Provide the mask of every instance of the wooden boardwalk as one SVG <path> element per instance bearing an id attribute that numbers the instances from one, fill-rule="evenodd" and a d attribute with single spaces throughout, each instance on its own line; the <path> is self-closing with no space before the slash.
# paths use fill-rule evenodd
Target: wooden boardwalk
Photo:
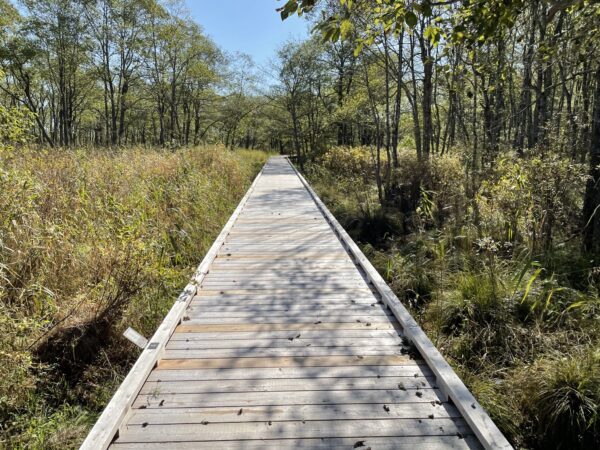
<path id="1" fill-rule="evenodd" d="M 395 449 L 440 449 L 511 448 L 507 442 L 418 327 L 304 181 L 284 157 L 269 160 L 200 267 L 192 284 L 188 286 L 82 446 L 86 449 L 111 447 L 116 450 L 145 449 L 335 449 L 348 448 Z"/>

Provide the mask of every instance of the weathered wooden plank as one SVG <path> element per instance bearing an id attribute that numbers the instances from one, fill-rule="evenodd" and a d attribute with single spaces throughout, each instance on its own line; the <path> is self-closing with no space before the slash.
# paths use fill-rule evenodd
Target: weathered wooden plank
<path id="1" fill-rule="evenodd" d="M 267 308 L 279 309 L 300 310 L 304 308 L 326 309 L 337 310 L 354 306 L 367 309 L 374 309 L 378 303 L 373 299 L 342 300 L 322 298 L 312 300 L 308 299 L 300 299 L 296 301 L 287 299 L 283 300 L 257 298 L 259 299 L 241 299 L 229 298 L 222 301 L 209 297 L 201 297 L 193 302 L 194 307 L 207 308 Z"/>
<path id="2" fill-rule="evenodd" d="M 271 311 L 266 308 L 256 307 L 246 311 L 232 312 L 221 312 L 223 311 L 212 312 L 204 311 L 200 306 L 187 309 L 185 319 L 197 323 L 201 319 L 205 319 L 216 318 L 218 322 L 225 323 L 221 319 L 244 319 L 248 322 L 257 323 L 284 323 L 293 322 L 295 318 L 297 323 L 310 323 L 325 318 L 327 322 L 333 322 L 352 321 L 361 322 L 373 320 L 382 321 L 389 316 L 389 312 L 377 306 L 362 310 L 353 310 L 349 308 L 346 314 L 341 310 L 330 310 L 318 308 L 309 308 L 304 310 L 294 311 L 281 310 Z"/>
<path id="3" fill-rule="evenodd" d="M 302 285 L 293 285 L 283 286 L 281 285 L 273 286 L 273 294 L 269 294 L 270 290 L 267 286 L 259 285 L 253 286 L 243 285 L 237 286 L 233 285 L 221 286 L 212 284 L 198 289 L 196 295 L 200 297 L 207 296 L 215 296 L 222 295 L 224 298 L 243 295 L 251 296 L 255 299 L 263 298 L 270 299 L 276 298 L 278 293 L 286 291 L 289 299 L 317 300 L 323 298 L 333 298 L 330 294 L 335 293 L 336 289 L 332 284 L 328 292 L 324 292 L 319 289 L 316 284 L 312 285 L 307 285 L 303 290 Z M 361 286 L 367 286 L 363 284 L 353 287 L 357 291 L 363 291 L 358 292 L 354 295 L 346 295 L 344 299 L 352 300 L 358 297 L 364 298 L 368 290 Z M 340 292 L 336 299 L 343 299 L 344 292 Z M 373 296 L 370 302 L 377 302 L 377 298 Z M 309 295 L 312 290 L 313 296 Z M 339 290 L 343 290 L 340 286 Z"/>
<path id="4" fill-rule="evenodd" d="M 328 438 L 333 436 L 342 437 L 370 436 L 374 437 L 431 436 L 439 435 L 443 436 L 470 433 L 469 429 L 462 419 L 393 419 L 364 421 L 360 420 L 323 421 L 245 422 L 235 424 L 209 423 L 201 427 L 191 427 L 184 425 L 148 425 L 144 427 L 137 425 L 128 426 L 118 438 L 118 442 L 137 442 L 141 439 L 148 440 L 150 434 L 155 437 L 149 439 L 162 439 L 167 435 L 170 442 L 196 440 L 211 440 L 215 441 L 230 440 L 264 439 L 265 435 L 274 438 Z"/>
<path id="5" fill-rule="evenodd" d="M 195 299 L 200 300 L 207 297 L 219 298 L 223 300 L 232 299 L 238 300 L 261 299 L 274 300 L 291 299 L 298 300 L 302 299 L 313 300 L 317 299 L 322 300 L 327 299 L 340 300 L 368 299 L 376 302 L 376 298 L 368 287 L 359 289 L 329 289 L 293 290 L 288 289 L 266 290 L 262 292 L 255 290 L 244 291 L 243 289 L 217 290 L 197 290 Z"/>
<path id="6" fill-rule="evenodd" d="M 283 267 L 279 268 L 273 265 L 255 269 L 242 265 L 237 267 L 213 268 L 209 271 L 208 275 L 212 277 L 245 277 L 249 278 L 253 276 L 257 276 L 265 278 L 278 277 L 309 277 L 313 278 L 318 277 L 334 276 L 343 277 L 352 277 L 364 279 L 359 273 L 356 268 L 350 265 L 343 267 L 328 267 L 324 266 L 316 269 L 307 269 L 299 267 L 293 268 L 289 268 Z"/>
<path id="7" fill-rule="evenodd" d="M 460 414 L 455 407 L 448 404 L 415 403 L 395 404 L 378 403 L 357 405 L 351 404 L 329 405 L 281 405 L 276 408 L 258 406 L 239 409 L 234 407 L 158 409 L 135 409 L 129 421 L 129 425 L 140 425 L 144 424 L 153 425 L 180 424 L 200 425 L 204 422 L 215 423 L 229 423 L 304 420 L 308 419 L 317 421 L 326 420 L 369 420 L 402 419 L 429 419 L 432 414 L 436 418 L 459 418 Z"/>
<path id="8" fill-rule="evenodd" d="M 201 332 L 175 332 L 171 337 L 170 342 L 182 340 L 205 342 L 210 346 L 210 340 L 228 340 L 232 341 L 237 340 L 268 340 L 272 342 L 279 340 L 284 340 L 289 342 L 290 339 L 301 342 L 305 341 L 310 342 L 314 340 L 341 339 L 345 339 L 354 338 L 358 340 L 377 339 L 385 338 L 389 337 L 394 339 L 399 337 L 399 333 L 392 329 L 379 330 L 368 327 L 360 329 L 310 330 L 249 331 L 243 331 L 237 332 L 233 331 Z"/>
<path id="9" fill-rule="evenodd" d="M 314 270 L 340 267 L 353 268 L 357 268 L 349 257 L 336 260 L 312 260 L 308 259 L 302 260 L 285 259 L 271 260 L 258 260 L 254 261 L 248 260 L 243 261 L 229 260 L 225 257 L 220 257 L 210 266 L 215 269 L 218 268 L 233 268 L 264 269 L 275 268 L 310 269 Z"/>
<path id="10" fill-rule="evenodd" d="M 386 377 L 382 378 L 361 376 L 357 378 L 345 378 L 341 379 L 323 378 L 253 380 L 216 380 L 194 381 L 187 380 L 179 381 L 164 381 L 146 382 L 140 393 L 149 395 L 170 394 L 228 393 L 239 392 L 274 392 L 356 390 L 391 390 L 398 389 L 399 384 L 405 390 L 419 390 L 432 389 L 434 385 L 432 385 L 433 378 L 416 378 L 412 376 L 402 377 Z"/>
<path id="11" fill-rule="evenodd" d="M 269 261 L 225 261 L 221 259 L 218 264 L 212 265 L 209 273 L 236 274 L 247 274 L 252 273 L 270 275 L 305 275 L 309 276 L 334 274 L 345 275 L 355 275 L 360 273 L 360 269 L 356 267 L 350 259 L 339 261 L 322 261 L 318 260 L 297 262 L 293 260 L 287 261 L 282 260 L 267 262 Z"/>
<path id="12" fill-rule="evenodd" d="M 386 316 L 369 315 L 365 314 L 358 315 L 342 314 L 331 314 L 325 313 L 321 315 L 315 314 L 308 316 L 295 316 L 291 317 L 283 315 L 277 316 L 269 316 L 257 315 L 251 320 L 252 324 L 293 324 L 297 325 L 312 324 L 342 323 L 351 322 L 361 324 L 368 327 L 373 325 L 373 323 L 382 321 Z M 225 317 L 217 318 L 211 317 L 203 318 L 202 315 L 194 316 L 188 314 L 189 321 L 188 325 L 199 324 L 213 324 L 217 322 L 221 324 L 248 324 L 248 318 L 230 317 Z"/>
<path id="13" fill-rule="evenodd" d="M 281 242 L 288 243 L 292 240 L 297 243 L 314 242 L 330 243 L 333 235 L 332 235 L 331 231 L 321 232 L 317 232 L 293 231 L 295 232 L 283 233 L 268 233 L 264 235 L 261 235 L 259 239 L 253 234 L 246 234 L 230 233 L 226 241 L 228 244 L 249 243 L 254 243 L 258 242 L 267 243 Z"/>
<path id="14" fill-rule="evenodd" d="M 406 353 L 406 350 L 398 346 L 383 346 L 375 347 L 371 346 L 361 347 L 313 347 L 306 345 L 307 346 L 286 348 L 281 347 L 241 348 L 208 349 L 182 348 L 173 348 L 167 349 L 163 355 L 163 360 L 199 359 L 212 358 L 255 358 L 278 357 L 315 357 L 324 356 L 328 357 L 343 356 L 358 356 L 402 355 Z"/>
<path id="15" fill-rule="evenodd" d="M 217 349 L 230 348 L 234 349 L 279 348 L 289 348 L 311 346 L 312 348 L 321 347 L 363 347 L 370 346 L 374 347 L 395 346 L 402 344 L 402 339 L 398 336 L 393 337 L 371 338 L 332 338 L 328 336 L 324 338 L 314 339 L 309 339 L 301 337 L 297 338 L 293 337 L 280 339 L 231 339 L 231 338 L 215 340 L 197 339 L 177 340 L 171 339 L 167 345 L 167 349 L 183 349 L 187 348 L 200 349 Z"/>
<path id="16" fill-rule="evenodd" d="M 231 239 L 222 249 L 222 253 L 230 251 L 249 250 L 253 249 L 259 253 L 262 253 L 264 248 L 270 246 L 275 248 L 272 249 L 283 250 L 298 251 L 302 250 L 306 251 L 319 249 L 325 252 L 332 251 L 338 251 L 344 248 L 339 242 L 331 243 L 332 236 L 325 236 L 317 238 L 313 236 L 297 236 L 289 233 L 285 233 L 278 236 L 268 237 L 257 239 L 255 237 L 239 237 Z"/>
<path id="17" fill-rule="evenodd" d="M 305 262 L 309 263 L 313 261 L 350 261 L 348 255 L 342 251 L 324 253 L 316 251 L 307 251 L 300 253 L 293 253 L 275 250 L 271 251 L 261 251 L 260 254 L 235 252 L 237 253 L 222 253 L 218 256 L 224 261 L 263 261 L 267 260 L 272 262 L 273 264 L 277 264 L 281 261 L 290 261 Z"/>
<path id="18" fill-rule="evenodd" d="M 351 288 L 361 288 L 367 285 L 363 280 L 351 281 L 346 282 L 341 280 L 336 282 L 335 280 L 325 282 L 313 281 L 305 281 L 285 280 L 279 279 L 271 281 L 240 281 L 242 282 L 222 280 L 202 282 L 201 287 L 204 289 L 216 290 L 217 289 L 244 289 L 248 290 L 255 289 L 261 290 L 270 289 L 297 289 L 301 290 L 315 288 L 329 288 L 334 289 L 338 287 Z"/>
<path id="19" fill-rule="evenodd" d="M 243 287 L 250 284 L 272 286 L 273 289 L 278 289 L 278 286 L 285 288 L 289 286 L 299 285 L 308 287 L 313 286 L 319 287 L 320 286 L 327 287 L 331 286 L 364 287 L 368 285 L 366 281 L 357 275 L 345 276 L 333 272 L 328 274 L 318 276 L 304 275 L 273 275 L 265 276 L 258 273 L 251 272 L 244 276 L 227 275 L 220 273 L 215 273 L 211 277 L 204 280 L 203 284 L 208 285 L 227 285 L 232 284 L 235 286 Z"/>
<path id="20" fill-rule="evenodd" d="M 251 232 L 240 231 L 230 235 L 227 242 L 230 243 L 236 243 L 257 242 L 258 238 L 266 245 L 273 244 L 280 242 L 288 242 L 292 241 L 302 243 L 310 242 L 314 240 L 319 241 L 329 241 L 332 237 L 329 232 L 317 231 L 312 230 L 310 231 L 301 233 L 290 231 L 285 231 L 281 232 L 275 231 L 268 231 L 260 234 L 260 238 L 257 237 L 257 233 Z"/>
<path id="21" fill-rule="evenodd" d="M 370 365 L 403 365 L 418 364 L 419 360 L 414 360 L 404 355 L 386 355 L 382 356 L 326 356 L 292 357 L 225 358 L 205 359 L 162 359 L 157 365 L 156 370 L 191 369 L 214 368 L 252 368 L 275 367 L 311 367 L 346 366 L 353 365 L 357 366 Z"/>
<path id="22" fill-rule="evenodd" d="M 194 308 L 204 308 L 217 311 L 220 307 L 224 310 L 231 308 L 238 310 L 258 308 L 263 308 L 277 310 L 299 310 L 312 308 L 326 310 L 338 310 L 351 307 L 355 307 L 359 310 L 366 310 L 375 308 L 379 304 L 373 299 L 342 300 L 334 299 L 302 299 L 295 301 L 287 299 L 283 300 L 264 299 L 260 298 L 255 300 L 251 299 L 233 299 L 231 298 L 220 301 L 218 299 L 207 297 L 202 297 L 192 302 Z"/>
<path id="23" fill-rule="evenodd" d="M 218 445 L 219 450 L 259 450 L 288 448 L 296 450 L 346 450 L 354 448 L 360 448 L 378 450 L 479 450 L 481 447 L 476 438 L 468 435 L 462 436 L 403 436 L 401 440 L 396 437 L 372 437 L 360 436 L 352 438 L 287 439 L 270 439 L 227 441 L 220 441 Z M 168 442 L 168 448 L 175 450 L 215 450 L 215 442 L 207 441 L 195 441 L 193 442 Z M 156 443 L 115 443 L 115 450 L 164 450 L 165 444 L 164 440 Z M 353 447 L 359 443 L 360 447 Z"/>
<path id="24" fill-rule="evenodd" d="M 204 282 L 211 282 L 234 281 L 239 283 L 257 281 L 266 282 L 283 281 L 299 283 L 316 282 L 333 282 L 337 283 L 344 282 L 354 282 L 365 283 L 365 281 L 356 270 L 353 272 L 345 272 L 329 271 L 325 273 L 301 273 L 294 271 L 286 271 L 266 273 L 261 271 L 253 271 L 249 270 L 246 272 L 228 273 L 224 271 L 213 271 L 205 278 Z"/>
<path id="25" fill-rule="evenodd" d="M 291 223 L 299 225 L 311 224 L 319 221 L 321 222 L 325 221 L 319 211 L 319 214 L 314 216 L 310 215 L 299 215 L 295 217 L 282 218 L 278 219 L 278 223 Z M 267 219 L 259 217 L 257 218 L 250 217 L 243 214 L 238 218 L 237 222 L 238 224 L 255 223 L 270 224 L 273 220 L 270 218 Z M 331 229 L 327 231 L 331 234 Z M 302 228 L 298 227 L 301 232 Z"/>
<path id="26" fill-rule="evenodd" d="M 430 403 L 442 400 L 437 389 L 409 390 L 372 390 L 307 391 L 283 392 L 246 392 L 206 393 L 166 394 L 158 393 L 139 395 L 134 404 L 134 408 L 142 407 L 146 409 L 155 408 L 204 407 L 237 407 L 295 405 L 318 404 L 318 405 L 351 403 L 352 404 L 360 404 L 383 403 L 387 404 L 402 403 Z"/>
<path id="27" fill-rule="evenodd" d="M 270 224 L 240 224 L 236 228 L 236 233 L 250 232 L 256 235 L 260 233 L 283 232 L 293 231 L 298 228 L 296 224 L 280 224 L 272 223 Z M 326 223 L 314 223 L 316 224 L 305 225 L 301 225 L 305 231 L 326 232 L 331 230 Z"/>
<path id="28" fill-rule="evenodd" d="M 209 324 L 184 322 L 176 328 L 176 332 L 227 332 L 250 331 L 300 331 L 302 332 L 310 330 L 350 330 L 354 329 L 391 330 L 395 329 L 393 322 L 376 322 L 376 321 L 361 323 L 356 322 L 340 323 L 330 323 L 318 320 L 313 323 L 247 323 L 237 324 L 207 323 Z"/>
<path id="29" fill-rule="evenodd" d="M 364 377 L 377 377 L 381 378 L 392 377 L 411 377 L 418 379 L 432 376 L 432 372 L 424 364 L 410 364 L 412 365 L 369 366 L 297 367 L 257 368 L 229 369 L 197 369 L 155 370 L 150 375 L 147 381 L 171 381 L 194 380 L 242 380 L 251 379 L 255 380 L 268 379 L 308 379 L 334 378 L 338 379 Z"/>
<path id="30" fill-rule="evenodd" d="M 187 309 L 185 318 L 193 320 L 197 318 L 240 318 L 247 319 L 248 322 L 253 322 L 253 319 L 264 316 L 273 317 L 298 318 L 315 316 L 318 317 L 343 317 L 344 306 L 347 306 L 348 317 L 379 317 L 379 322 L 390 314 L 378 306 L 345 304 L 338 308 L 325 307 L 317 305 L 302 304 L 294 308 L 291 305 L 288 309 L 282 308 L 276 308 L 263 305 L 241 307 L 228 306 L 229 310 L 224 311 L 222 307 L 214 306 L 212 308 L 205 305 L 197 305 Z M 270 322 L 279 322 L 279 320 L 274 320 Z M 362 308 L 356 307 L 352 306 L 362 306 Z"/>
<path id="31" fill-rule="evenodd" d="M 338 302 L 340 303 L 325 302 L 321 303 L 317 301 L 309 303 L 269 304 L 235 304 L 223 305 L 216 302 L 200 302 L 191 302 L 188 311 L 202 312 L 215 315 L 220 314 L 245 313 L 263 313 L 275 314 L 283 312 L 311 314 L 311 312 L 320 311 L 331 313 L 338 311 L 350 311 L 356 313 L 369 313 L 376 314 L 381 311 L 380 306 L 376 303 L 355 303 L 348 301 Z"/>

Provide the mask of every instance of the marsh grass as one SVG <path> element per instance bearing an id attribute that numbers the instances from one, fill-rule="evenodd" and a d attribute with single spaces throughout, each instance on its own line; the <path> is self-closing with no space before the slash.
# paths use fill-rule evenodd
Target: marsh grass
<path id="1" fill-rule="evenodd" d="M 0 446 L 19 448 L 64 448 L 76 446 L 139 352 L 120 336 L 125 327 L 131 326 L 147 336 L 152 334 L 244 193 L 268 155 L 258 151 L 230 151 L 219 146 L 175 150 L 139 148 L 119 150 L 91 149 L 65 150 L 41 150 L 25 147 L 0 152 L 0 368 Z"/>
<path id="2" fill-rule="evenodd" d="M 520 375 L 522 403 L 532 426 L 537 432 L 536 444 L 542 447 L 552 447 L 559 443 L 558 448 L 600 448 L 600 352 L 591 350 L 586 351 L 576 351 L 570 354 L 557 354 L 549 355 L 537 361 Z"/>

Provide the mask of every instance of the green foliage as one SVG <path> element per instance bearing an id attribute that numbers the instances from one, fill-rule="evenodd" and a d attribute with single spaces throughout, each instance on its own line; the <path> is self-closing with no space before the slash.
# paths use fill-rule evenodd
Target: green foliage
<path id="1" fill-rule="evenodd" d="M 565 238 L 576 232 L 587 177 L 585 167 L 566 158 L 553 155 L 545 158 L 518 159 L 514 156 L 501 159 L 496 163 L 492 175 L 482 183 L 477 196 L 477 200 L 483 232 L 498 241 L 514 244 L 521 243 L 526 245 L 533 254 L 538 254 L 542 249 L 547 250 L 552 246 L 557 228 Z"/>
<path id="2" fill-rule="evenodd" d="M 32 114 L 27 110 L 23 108 L 8 108 L 0 104 L 0 156 L 2 156 L 2 152 L 6 152 L 12 149 L 16 145 L 26 143 L 30 137 L 29 133 L 32 125 Z M 0 75 L 2 74 L 0 70 Z"/>
<path id="3" fill-rule="evenodd" d="M 413 151 L 402 149 L 398 155 L 398 166 L 394 171 L 392 181 L 392 196 L 391 201 L 396 204 L 408 203 L 419 205 L 418 212 L 427 225 L 440 225 L 448 219 L 462 216 L 466 207 L 464 201 L 463 168 L 459 157 L 453 153 L 428 160 L 420 160 Z M 419 186 L 419 191 L 411 190 L 411 186 Z M 403 193 L 409 194 L 407 198 L 402 197 Z M 396 197 L 397 193 L 401 194 Z"/>
<path id="4" fill-rule="evenodd" d="M 324 40 L 336 41 L 347 36 L 342 31 L 350 15 L 369 17 L 367 29 L 372 35 L 378 27 L 397 33 L 407 27 L 413 30 L 421 20 L 432 17 L 436 12 L 438 18 L 442 18 L 451 24 L 450 31 L 442 36 L 447 40 L 456 44 L 465 43 L 470 46 L 480 45 L 499 36 L 506 30 L 514 27 L 528 6 L 528 2 L 521 0 L 508 1 L 502 0 L 489 0 L 483 3 L 467 1 L 445 3 L 428 0 L 417 2 L 405 0 L 379 0 L 375 2 L 356 0 L 338 0 L 343 12 L 323 17 L 317 24 L 316 30 L 320 31 Z M 550 6 L 545 15 L 548 22 L 552 21 L 562 10 L 571 13 L 575 11 L 589 9 L 588 14 L 595 14 L 594 2 L 584 1 L 562 2 L 549 2 Z M 284 6 L 278 9 L 283 20 L 294 14 L 300 15 L 311 12 L 319 4 L 319 0 L 287 0 Z M 436 26 L 430 27 L 426 37 L 435 45 L 440 40 L 442 29 Z M 457 2 L 457 7 L 450 9 L 444 7 Z M 445 18 L 441 12 L 448 12 Z"/>
<path id="5" fill-rule="evenodd" d="M 366 181 L 372 178 L 373 157 L 369 149 L 365 147 L 333 147 L 328 149 L 320 159 L 320 164 L 332 173 L 345 178 L 355 178 Z"/>
<path id="6" fill-rule="evenodd" d="M 389 285 L 398 293 L 400 298 L 413 308 L 421 308 L 429 303 L 437 286 L 437 282 L 433 266 L 433 260 L 425 242 L 418 240 L 409 246 L 401 253 L 392 252 L 390 254 L 371 252 L 374 264 L 381 274 L 385 274 L 385 278 Z"/>
<path id="7" fill-rule="evenodd" d="M 21 430 L 21 435 L 13 436 L 4 441 L 12 448 L 23 448 L 57 450 L 67 448 L 76 448 L 87 431 L 94 424 L 96 416 L 88 410 L 76 405 L 63 404 L 54 409 L 45 404 L 42 398 L 33 397 L 28 406 L 28 414 L 11 418 L 10 428 Z"/>

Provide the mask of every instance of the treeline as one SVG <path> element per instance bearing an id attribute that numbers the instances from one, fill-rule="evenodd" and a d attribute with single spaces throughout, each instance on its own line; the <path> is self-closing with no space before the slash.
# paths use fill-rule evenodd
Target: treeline
<path id="1" fill-rule="evenodd" d="M 517 158 L 556 156 L 574 162 L 588 164 L 588 180 L 580 222 L 585 249 L 600 253 L 600 65 L 598 57 L 600 38 L 600 5 L 591 1 L 466 2 L 358 1 L 303 1 L 288 1 L 282 11 L 283 16 L 300 11 L 312 18 L 318 32 L 312 41 L 288 45 L 280 54 L 280 97 L 290 125 L 284 134 L 300 160 L 315 158 L 331 145 L 370 146 L 374 154 L 379 199 L 382 206 L 395 204 L 401 196 L 399 190 L 408 188 L 393 176 L 398 166 L 398 150 L 401 146 L 413 148 L 422 161 L 450 152 L 459 152 L 462 156 L 471 198 L 476 194 L 482 180 L 490 175 L 498 159 L 511 155 Z M 418 202 L 420 186 L 412 186 Z"/>
<path id="2" fill-rule="evenodd" d="M 5 0 L 0 0 L 2 19 L 0 23 L 0 104 L 29 111 L 36 125 L 36 140 L 44 145 L 63 146 L 90 144 L 105 146 L 140 144 L 175 146 L 222 142 L 228 147 L 267 148 L 296 155 L 300 163 L 317 158 L 333 145 L 371 147 L 375 161 L 378 196 L 382 207 L 400 202 L 414 208 L 419 200 L 420 184 L 408 188 L 396 179 L 399 148 L 412 148 L 421 161 L 451 152 L 462 154 L 471 198 L 501 157 L 555 156 L 588 166 L 588 180 L 580 221 L 585 249 L 600 254 L 600 122 L 599 3 L 587 0 L 563 1 L 534 0 L 530 1 L 447 2 L 386 0 L 379 1 L 295 0 L 282 3 L 282 17 L 301 10 L 317 31 L 305 42 L 290 42 L 281 48 L 270 67 L 258 68 L 247 55 L 225 55 L 190 18 L 177 0 L 22 0 L 17 9 Z M 416 193 L 408 202 L 398 192 L 404 188 Z"/>
<path id="3" fill-rule="evenodd" d="M 174 1 L 134 0 L 28 0 L 12 4 L 6 0 L 0 0 L 0 103 L 8 107 L 25 109 L 30 112 L 38 142 L 48 146 L 153 144 L 160 145 L 195 145 L 209 141 L 234 142 L 240 121 L 256 107 L 254 75 L 249 73 L 253 63 L 238 64 L 244 55 L 226 55 L 187 14 L 181 3 Z"/>

